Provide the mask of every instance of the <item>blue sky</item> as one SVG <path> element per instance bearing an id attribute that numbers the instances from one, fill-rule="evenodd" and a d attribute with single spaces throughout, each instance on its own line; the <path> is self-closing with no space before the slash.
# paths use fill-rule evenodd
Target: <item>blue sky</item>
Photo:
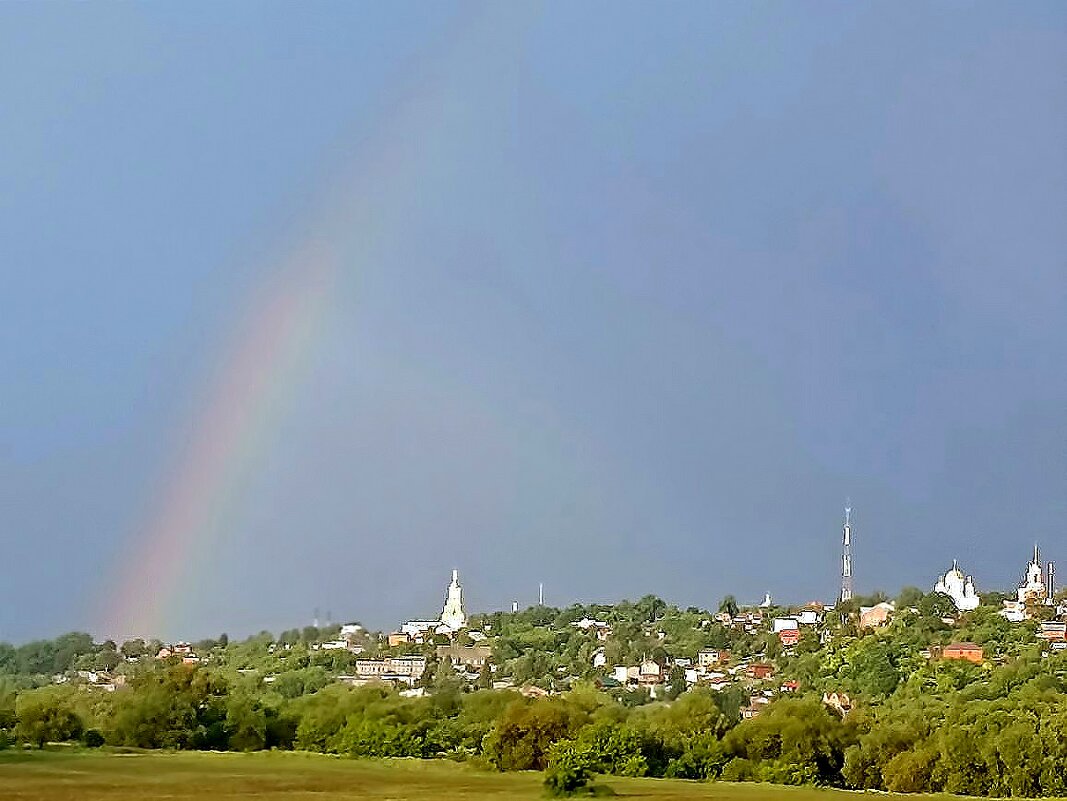
<path id="1" fill-rule="evenodd" d="M 340 266 L 326 315 L 277 416 L 169 621 L 166 638 L 303 625 L 315 610 L 381 627 L 436 611 L 454 566 L 475 610 L 533 602 L 540 580 L 553 604 L 658 594 L 683 604 L 714 605 L 724 594 L 798 601 L 833 598 L 843 500 L 854 503 L 857 591 L 929 585 L 957 556 L 983 590 L 1017 582 L 1035 538 L 1049 558 L 1067 559 L 1067 84 L 1067 10 L 1062 3 L 987 3 L 443 4 L 237 3 L 220 4 L 0 4 L 0 519 L 5 555 L 0 592 L 0 639 L 21 640 L 83 627 L 93 631 L 182 445 L 197 428 L 204 388 L 239 319 L 289 247 L 310 237 L 327 240 Z"/>

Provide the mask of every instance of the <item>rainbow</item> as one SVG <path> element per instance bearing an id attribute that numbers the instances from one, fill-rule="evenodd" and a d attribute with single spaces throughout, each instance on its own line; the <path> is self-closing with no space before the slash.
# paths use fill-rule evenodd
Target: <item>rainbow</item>
<path id="1" fill-rule="evenodd" d="M 336 260 L 324 250 L 308 248 L 294 255 L 257 293 L 217 369 L 202 416 L 168 476 L 168 482 L 159 494 L 151 521 L 131 546 L 116 577 L 118 590 L 109 594 L 103 629 L 111 636 L 151 636 L 162 632 L 171 611 L 181 606 L 182 587 L 195 585 L 195 555 L 209 550 L 224 530 L 223 523 L 242 482 L 256 462 L 267 434 L 275 427 L 284 410 L 286 397 L 297 382 L 297 372 L 321 325 L 336 270 Z"/>
<path id="2" fill-rule="evenodd" d="M 196 587 L 196 565 L 219 544 L 239 507 L 242 487 L 283 416 L 287 399 L 326 319 L 339 277 L 406 235 L 405 201 L 419 192 L 420 184 L 447 164 L 447 153 L 423 146 L 426 140 L 448 142 L 448 110 L 458 102 L 450 95 L 449 77 L 478 37 L 499 39 L 503 32 L 486 7 L 475 6 L 456 15 L 437 43 L 388 96 L 402 97 L 368 136 L 352 137 L 362 145 L 327 177 L 307 224 L 294 230 L 308 231 L 253 296 L 221 353 L 200 414 L 193 417 L 192 434 L 164 474 L 164 483 L 149 501 L 148 523 L 137 527 L 111 575 L 104 578 L 98 601 L 99 631 L 113 637 L 151 637 L 174 633 L 168 627 L 179 623 L 186 587 Z"/>

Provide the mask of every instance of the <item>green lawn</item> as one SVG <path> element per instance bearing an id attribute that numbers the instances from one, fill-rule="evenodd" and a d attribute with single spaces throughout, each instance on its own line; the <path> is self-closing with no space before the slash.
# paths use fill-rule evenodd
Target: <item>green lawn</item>
<path id="1" fill-rule="evenodd" d="M 120 754 L 97 752 L 8 752 L 0 753 L 0 799 L 7 801 L 207 801 L 218 799 L 252 798 L 273 801 L 372 799 L 399 801 L 486 799 L 543 799 L 540 774 L 503 774 L 479 771 L 470 767 L 443 761 L 387 760 L 352 760 L 300 753 L 217 754 L 211 753 L 154 753 Z M 839 801 L 856 795 L 815 789 L 605 777 L 599 783 L 608 785 L 618 797 L 640 799 L 707 799 L 711 801 L 759 801 L 773 797 L 782 801 Z"/>

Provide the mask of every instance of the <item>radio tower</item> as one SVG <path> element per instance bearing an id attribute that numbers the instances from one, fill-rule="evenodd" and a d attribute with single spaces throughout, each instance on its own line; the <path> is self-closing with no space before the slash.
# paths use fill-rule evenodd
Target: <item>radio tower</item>
<path id="1" fill-rule="evenodd" d="M 851 535 L 851 506 L 846 504 L 845 513 L 845 520 L 843 530 L 843 540 L 842 563 L 840 601 L 845 602 L 851 600 L 853 593 L 852 564 Z"/>

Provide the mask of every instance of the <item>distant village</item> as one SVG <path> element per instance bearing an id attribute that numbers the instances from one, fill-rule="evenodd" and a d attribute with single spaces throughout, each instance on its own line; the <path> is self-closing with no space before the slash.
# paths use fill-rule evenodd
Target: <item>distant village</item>
<path id="1" fill-rule="evenodd" d="M 355 687 L 375 683 L 394 686 L 405 697 L 426 694 L 428 669 L 443 662 L 449 664 L 457 677 L 472 687 L 517 690 L 527 696 L 547 695 L 555 690 L 502 675 L 493 648 L 495 632 L 489 616 L 481 615 L 473 626 L 465 610 L 458 570 L 453 570 L 439 617 L 409 620 L 391 632 L 373 634 L 357 623 L 335 627 L 333 638 L 306 643 L 312 651 L 347 653 L 349 670 L 332 678 Z M 774 661 L 759 653 L 735 657 L 728 648 L 705 647 L 688 654 L 662 652 L 627 664 L 610 664 L 607 646 L 615 627 L 611 621 L 585 616 L 565 624 L 589 640 L 588 663 L 599 687 L 620 692 L 646 690 L 652 699 L 661 695 L 668 684 L 699 685 L 718 691 L 737 686 L 744 688 L 749 702 L 740 710 L 743 718 L 755 717 L 774 697 L 798 691 L 796 679 L 777 680 Z M 769 594 L 757 605 L 708 613 L 698 624 L 703 630 L 716 624 L 739 634 L 773 636 L 786 656 L 797 648 L 806 634 L 822 646 L 835 635 L 830 622 L 840 622 L 846 607 L 858 632 L 875 631 L 920 613 L 918 609 L 885 600 L 857 607 L 851 595 L 851 522 L 846 514 L 843 542 L 841 593 L 834 604 L 811 603 L 798 608 L 784 609 L 775 606 Z M 1042 563 L 1036 544 L 1013 596 L 1001 599 L 1000 616 L 1013 625 L 1033 620 L 1035 640 L 1045 642 L 1046 653 L 1067 649 L 1067 605 L 1057 599 L 1054 562 Z M 944 616 L 943 622 L 950 625 L 981 605 L 974 579 L 955 562 L 932 586 L 932 592 L 947 599 L 957 614 Z M 963 640 L 923 651 L 927 659 L 962 660 L 982 664 L 988 657 L 981 645 Z M 194 665 L 211 658 L 186 642 L 160 646 L 154 658 Z M 121 673 L 82 670 L 76 678 L 104 689 L 113 689 L 124 682 Z M 852 706 L 847 693 L 826 692 L 823 702 L 845 715 Z M 652 641 L 665 641 L 666 634 L 650 619 L 642 632 Z M 271 642 L 269 653 L 283 653 L 295 647 L 290 642 Z M 276 679 L 269 674 L 261 679 L 268 685 Z M 560 676 L 563 685 L 578 676 Z M 56 676 L 56 682 L 70 681 L 71 676 Z"/>

